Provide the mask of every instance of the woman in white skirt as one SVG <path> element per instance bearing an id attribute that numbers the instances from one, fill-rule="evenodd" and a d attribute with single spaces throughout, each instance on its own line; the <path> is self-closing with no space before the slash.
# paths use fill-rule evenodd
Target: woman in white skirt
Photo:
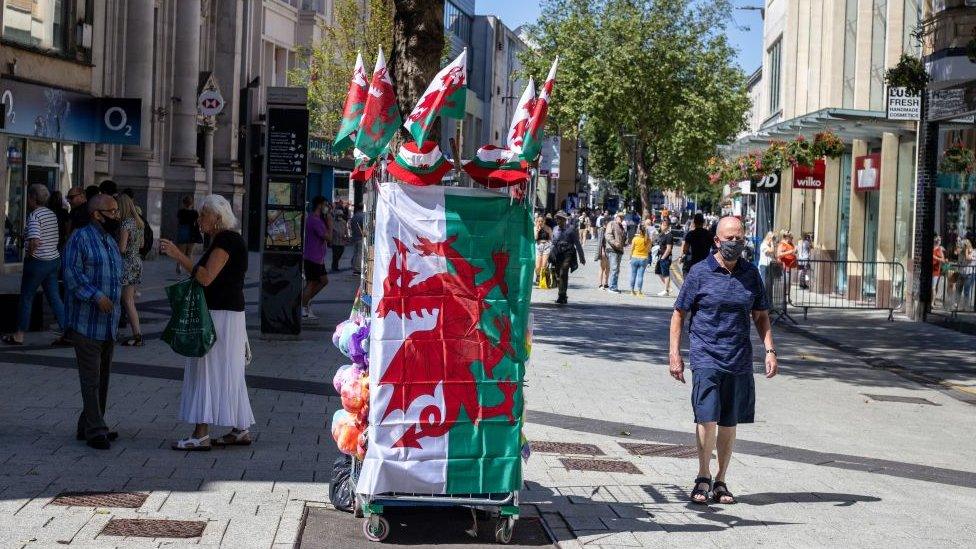
<path id="1" fill-rule="evenodd" d="M 191 451 L 212 449 L 208 425 L 229 426 L 232 430 L 212 443 L 217 446 L 250 445 L 251 439 L 248 429 L 254 422 L 245 380 L 245 358 L 247 342 L 243 289 L 248 257 L 245 241 L 235 229 L 237 222 L 228 200 L 218 195 L 209 195 L 201 202 L 198 222 L 201 230 L 209 237 L 211 244 L 196 265 L 170 240 L 160 239 L 160 251 L 171 257 L 203 286 L 206 300 L 216 331 L 216 343 L 204 357 L 186 359 L 179 415 L 180 420 L 196 425 L 191 437 L 172 443 L 173 450 Z"/>

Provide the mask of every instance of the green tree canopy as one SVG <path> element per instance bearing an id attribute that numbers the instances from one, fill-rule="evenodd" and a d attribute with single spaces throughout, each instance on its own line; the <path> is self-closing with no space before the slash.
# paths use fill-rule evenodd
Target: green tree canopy
<path id="1" fill-rule="evenodd" d="M 744 126 L 744 115 L 749 106 L 744 74 L 733 64 L 733 52 L 722 32 L 731 11 L 727 0 L 704 2 L 689 0 L 544 0 L 541 18 L 531 31 L 538 48 L 523 53 L 523 66 L 541 82 L 554 56 L 561 56 L 550 113 L 551 127 L 573 129 L 584 118 L 594 172 L 607 177 L 621 172 L 615 164 L 623 160 L 634 167 L 636 187 L 645 211 L 650 211 L 649 187 L 700 191 L 706 181 L 705 162 L 715 151 L 716 145 L 730 141 Z"/>

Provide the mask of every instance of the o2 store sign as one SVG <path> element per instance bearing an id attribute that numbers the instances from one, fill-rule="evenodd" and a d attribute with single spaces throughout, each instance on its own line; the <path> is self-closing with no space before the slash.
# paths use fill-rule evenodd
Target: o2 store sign
<path id="1" fill-rule="evenodd" d="M 750 183 L 752 193 L 780 193 L 781 185 L 781 174 L 780 170 L 759 179 L 753 179 Z"/>
<path id="2" fill-rule="evenodd" d="M 140 145 L 141 113 L 141 99 L 127 98 L 94 97 L 76 92 L 4 79 L 0 83 L 0 101 L 3 107 L 2 128 L 6 133 L 55 140 L 131 145 Z"/>

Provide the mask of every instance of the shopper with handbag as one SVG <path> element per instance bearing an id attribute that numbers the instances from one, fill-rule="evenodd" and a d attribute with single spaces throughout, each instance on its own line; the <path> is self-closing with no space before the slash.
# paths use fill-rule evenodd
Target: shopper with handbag
<path id="1" fill-rule="evenodd" d="M 249 429 L 254 419 L 247 391 L 245 376 L 247 340 L 243 286 L 248 264 L 247 244 L 236 229 L 237 220 L 228 201 L 220 195 L 208 195 L 201 203 L 198 222 L 202 231 L 209 237 L 210 246 L 195 265 L 172 241 L 160 239 L 160 251 L 174 259 L 204 288 L 205 300 L 211 316 L 216 334 L 216 342 L 202 358 L 187 358 L 185 368 L 179 415 L 179 419 L 195 425 L 191 436 L 173 443 L 172 449 L 188 451 L 210 450 L 209 425 L 229 426 L 232 430 L 222 437 L 213 441 L 213 446 L 250 445 Z"/>

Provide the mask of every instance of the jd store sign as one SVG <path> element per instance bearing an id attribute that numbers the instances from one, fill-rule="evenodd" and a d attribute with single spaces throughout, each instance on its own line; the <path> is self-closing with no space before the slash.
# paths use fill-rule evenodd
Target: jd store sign
<path id="1" fill-rule="evenodd" d="M 781 171 L 776 171 L 771 174 L 766 175 L 759 179 L 752 179 L 750 182 L 751 192 L 756 193 L 780 193 L 781 185 Z"/>

